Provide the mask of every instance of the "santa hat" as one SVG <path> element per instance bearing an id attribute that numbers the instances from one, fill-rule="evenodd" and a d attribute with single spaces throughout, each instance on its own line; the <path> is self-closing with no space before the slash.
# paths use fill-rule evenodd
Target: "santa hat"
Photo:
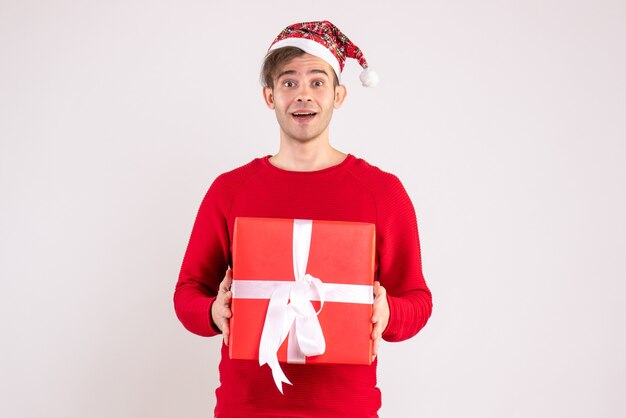
<path id="1" fill-rule="evenodd" d="M 356 59 L 363 69 L 360 79 L 364 87 L 375 87 L 378 83 L 378 75 L 369 68 L 361 50 L 355 45 L 334 25 L 328 21 L 313 21 L 293 24 L 284 29 L 277 37 L 270 46 L 269 51 L 280 48 L 290 46 L 299 48 L 307 53 L 318 57 L 329 63 L 340 81 L 346 58 Z"/>

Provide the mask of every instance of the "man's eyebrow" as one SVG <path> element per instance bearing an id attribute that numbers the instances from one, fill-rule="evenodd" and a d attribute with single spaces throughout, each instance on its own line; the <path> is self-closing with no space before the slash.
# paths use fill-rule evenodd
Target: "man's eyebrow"
<path id="1" fill-rule="evenodd" d="M 309 72 L 310 73 L 323 74 L 329 77 L 329 75 L 327 71 L 322 69 L 314 69 Z"/>
<path id="2" fill-rule="evenodd" d="M 295 70 L 287 70 L 283 71 L 278 74 L 276 79 L 280 79 L 282 77 L 286 75 L 293 75 L 297 73 Z M 313 69 L 308 72 L 310 74 L 323 74 L 330 78 L 330 77 L 327 71 L 323 69 Z"/>
<path id="3" fill-rule="evenodd" d="M 279 79 L 284 76 L 287 75 L 291 75 L 296 74 L 296 71 L 294 70 L 287 70 L 279 73 L 276 78 Z"/>

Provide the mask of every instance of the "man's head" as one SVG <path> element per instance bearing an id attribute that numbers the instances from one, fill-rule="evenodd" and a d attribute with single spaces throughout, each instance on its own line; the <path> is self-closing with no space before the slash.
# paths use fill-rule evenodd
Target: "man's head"
<path id="1" fill-rule="evenodd" d="M 340 107 L 346 97 L 346 88 L 339 82 L 346 58 L 356 58 L 364 69 L 360 80 L 367 86 L 374 86 L 377 79 L 377 75 L 367 69 L 367 63 L 361 51 L 329 21 L 295 23 L 284 29 L 273 42 L 266 56 L 261 73 L 261 78 L 264 85 L 263 92 L 264 98 L 269 108 L 274 110 L 281 129 L 281 138 L 288 141 L 306 142 L 320 139 L 328 141 L 328 127 L 334 110 Z"/>

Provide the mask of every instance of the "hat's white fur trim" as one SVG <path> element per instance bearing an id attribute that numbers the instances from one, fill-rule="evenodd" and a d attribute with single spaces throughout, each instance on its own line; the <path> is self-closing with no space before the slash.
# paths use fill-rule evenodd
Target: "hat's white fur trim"
<path id="1" fill-rule="evenodd" d="M 318 57 L 330 64 L 336 74 L 340 82 L 341 80 L 341 74 L 339 61 L 337 59 L 330 50 L 321 44 L 313 40 L 304 38 L 286 38 L 275 43 L 270 47 L 269 51 L 288 46 L 297 47 L 310 54 Z"/>

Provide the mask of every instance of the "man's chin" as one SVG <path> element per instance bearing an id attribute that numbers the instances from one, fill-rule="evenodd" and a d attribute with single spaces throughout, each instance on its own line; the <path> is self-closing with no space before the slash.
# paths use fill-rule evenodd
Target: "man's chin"
<path id="1" fill-rule="evenodd" d="M 293 134 L 285 134 L 284 136 L 288 141 L 298 143 L 309 143 L 317 141 L 321 139 L 321 135 L 319 134 L 309 134 L 295 133 Z"/>

